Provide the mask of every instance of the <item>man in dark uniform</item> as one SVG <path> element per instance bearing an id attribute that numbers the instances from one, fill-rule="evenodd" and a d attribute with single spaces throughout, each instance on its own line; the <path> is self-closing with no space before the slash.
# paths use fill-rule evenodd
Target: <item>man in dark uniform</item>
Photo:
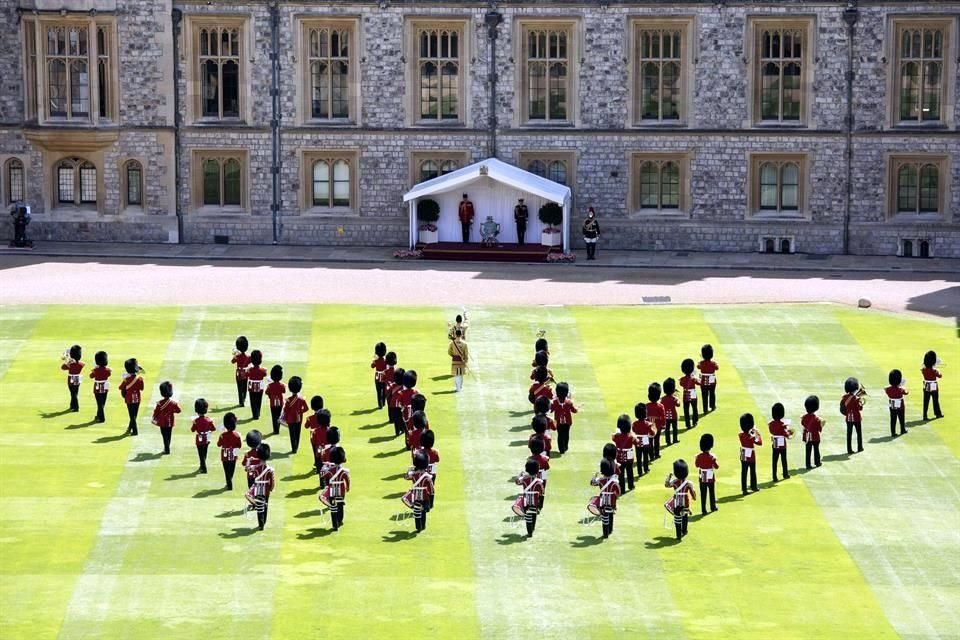
<path id="1" fill-rule="evenodd" d="M 474 205 L 468 198 L 468 194 L 464 193 L 463 198 L 459 205 L 458 217 L 461 223 L 462 231 L 462 239 L 463 243 L 469 243 L 470 229 L 475 214 Z"/>
<path id="2" fill-rule="evenodd" d="M 525 235 L 529 214 L 527 206 L 524 203 L 524 199 L 520 198 L 515 208 L 514 214 L 517 232 L 518 244 L 522 246 L 525 244 Z"/>

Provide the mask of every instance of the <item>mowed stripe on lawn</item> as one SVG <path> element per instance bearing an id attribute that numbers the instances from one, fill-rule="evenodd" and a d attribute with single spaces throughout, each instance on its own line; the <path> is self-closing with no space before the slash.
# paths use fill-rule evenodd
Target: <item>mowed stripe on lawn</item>
<path id="1" fill-rule="evenodd" d="M 21 306 L 0 306 L 0 383 L 2 383 L 6 372 L 12 363 L 16 360 L 20 349 L 29 339 L 37 322 L 43 317 L 46 311 L 45 307 Z"/>

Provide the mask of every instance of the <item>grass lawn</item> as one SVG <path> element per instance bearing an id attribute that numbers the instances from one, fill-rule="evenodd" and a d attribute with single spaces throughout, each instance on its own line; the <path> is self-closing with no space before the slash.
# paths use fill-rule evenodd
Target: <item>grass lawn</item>
<path id="1" fill-rule="evenodd" d="M 459 309 L 332 306 L 248 307 L 0 307 L 0 429 L 6 445 L 0 459 L 0 558 L 0 639 L 94 638 L 452 638 L 647 638 L 960 638 L 960 451 L 957 329 L 943 322 L 824 305 L 766 306 L 473 308 L 468 342 L 476 360 L 462 394 L 451 394 L 445 324 Z M 333 534 L 319 503 L 308 445 L 291 457 L 286 432 L 271 438 L 279 483 L 263 533 L 242 514 L 242 470 L 232 493 L 224 492 L 217 450 L 211 446 L 208 475 L 194 475 L 198 463 L 189 426 L 194 398 L 206 397 L 216 422 L 237 403 L 230 356 L 234 339 L 241 333 L 273 363 L 305 380 L 305 397 L 321 393 L 341 430 L 353 481 L 342 531 Z M 702 343 L 712 342 L 719 365 L 718 408 L 673 446 L 620 505 L 614 535 L 603 541 L 598 525 L 582 525 L 592 474 L 620 413 L 630 414 L 651 381 L 678 376 L 681 358 L 697 357 Z M 546 329 L 556 378 L 568 381 L 581 408 L 572 431 L 570 452 L 553 460 L 546 505 L 531 541 L 508 518 L 515 487 L 508 482 L 523 466 L 530 417 L 526 394 L 536 330 Z M 417 537 L 400 501 L 409 457 L 376 405 L 369 362 L 380 339 L 399 355 L 400 366 L 417 369 L 441 456 L 437 502 L 425 533 Z M 663 478 L 674 458 L 694 459 L 701 432 L 714 433 L 719 461 L 718 513 L 692 517 L 689 536 L 677 545 L 665 523 Z M 820 394 L 825 429 L 822 468 L 804 472 L 802 442 L 790 443 L 791 480 L 770 483 L 769 407 L 780 400 L 798 426 L 804 396 Z M 857 375 L 869 391 L 862 454 L 846 457 L 842 416 L 836 411 L 844 378 Z M 737 419 L 753 411 L 765 439 L 757 463 L 761 492 L 740 496 Z M 127 414 L 117 391 L 123 359 L 136 355 L 147 372 L 139 438 L 123 437 Z M 942 403 L 946 419 L 922 424 L 919 373 L 923 352 L 935 348 L 945 362 Z M 160 457 L 161 437 L 148 420 L 164 379 L 171 380 L 184 411 L 175 430 L 171 457 Z M 890 440 L 883 387 L 894 366 L 908 379 L 907 437 Z M 105 424 L 95 424 L 89 369 L 99 349 L 107 350 L 114 373 Z M 82 344 L 86 363 L 78 413 L 65 413 L 69 398 L 58 356 L 72 343 Z M 255 426 L 244 407 L 239 428 L 270 431 L 268 409 Z"/>

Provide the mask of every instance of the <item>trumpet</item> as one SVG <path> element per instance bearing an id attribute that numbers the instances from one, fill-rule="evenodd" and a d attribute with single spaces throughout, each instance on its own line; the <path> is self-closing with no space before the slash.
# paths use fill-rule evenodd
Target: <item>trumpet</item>
<path id="1" fill-rule="evenodd" d="M 664 484 L 665 487 L 672 488 L 676 479 L 674 475 L 670 472 L 666 476 Z"/>
<path id="2" fill-rule="evenodd" d="M 69 352 L 69 348 L 65 349 L 61 357 L 61 361 L 67 363 L 73 362 L 73 358 L 71 357 Z"/>
<path id="3" fill-rule="evenodd" d="M 536 338 L 541 338 L 545 337 L 546 333 L 546 329 L 538 329 L 536 333 Z"/>

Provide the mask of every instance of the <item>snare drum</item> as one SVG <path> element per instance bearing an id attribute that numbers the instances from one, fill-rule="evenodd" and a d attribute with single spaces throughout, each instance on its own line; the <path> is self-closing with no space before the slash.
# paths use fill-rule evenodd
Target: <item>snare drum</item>
<path id="1" fill-rule="evenodd" d="M 404 505 L 409 509 L 413 509 L 415 504 L 414 491 L 411 489 L 405 493 L 401 496 L 401 500 Z"/>
<path id="2" fill-rule="evenodd" d="M 520 517 L 525 516 L 524 495 L 521 495 L 514 501 L 511 508 L 514 514 Z"/>
<path id="3" fill-rule="evenodd" d="M 331 486 L 329 485 L 319 494 L 319 501 L 326 507 L 330 509 L 334 509 L 334 500 L 331 495 Z"/>
<path id="4" fill-rule="evenodd" d="M 600 506 L 600 496 L 595 496 L 589 500 L 586 507 L 589 513 L 594 516 L 601 516 L 602 512 Z"/>
<path id="5" fill-rule="evenodd" d="M 669 512 L 672 516 L 675 512 L 675 508 L 676 498 L 674 497 L 664 503 L 664 506 L 667 512 Z"/>

